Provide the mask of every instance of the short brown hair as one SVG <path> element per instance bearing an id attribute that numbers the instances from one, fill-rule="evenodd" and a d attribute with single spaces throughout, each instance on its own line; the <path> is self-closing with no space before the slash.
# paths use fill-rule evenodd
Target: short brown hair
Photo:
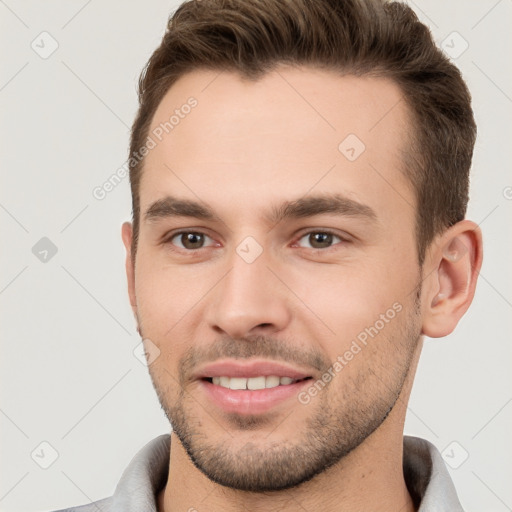
<path id="1" fill-rule="evenodd" d="M 279 64 L 305 65 L 318 67 L 358 76 L 368 75 L 390 78 L 400 87 L 413 119 L 412 134 L 404 169 L 414 188 L 417 200 L 416 227 L 418 258 L 422 265 L 426 248 L 437 234 L 464 218 L 468 199 L 469 175 L 476 132 L 469 92 L 460 72 L 437 47 L 428 28 L 420 22 L 412 9 L 403 3 L 380 0 L 191 0 L 183 3 L 168 20 L 167 29 L 160 45 L 153 53 L 139 79 L 139 109 L 132 128 L 130 156 L 144 146 L 155 111 L 170 87 L 185 73 L 198 69 L 235 71 L 245 78 L 256 80 Z M 131 158 L 129 162 L 132 197 L 133 233 L 132 253 L 135 258 L 138 240 L 140 211 L 139 190 L 143 160 Z"/>

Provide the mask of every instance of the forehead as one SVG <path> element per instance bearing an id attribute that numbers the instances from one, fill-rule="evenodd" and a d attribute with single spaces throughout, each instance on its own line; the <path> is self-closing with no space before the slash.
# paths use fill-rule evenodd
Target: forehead
<path id="1" fill-rule="evenodd" d="M 164 96 L 152 120 L 149 134 L 155 145 L 146 157 L 141 184 L 141 210 L 149 202 L 170 193 L 220 202 L 225 200 L 246 208 L 249 197 L 254 208 L 281 198 L 292 199 L 313 189 L 317 192 L 336 191 L 356 199 L 375 200 L 377 208 L 397 200 L 398 195 L 410 205 L 414 202 L 413 193 L 403 173 L 403 150 L 407 145 L 407 136 L 410 131 L 409 113 L 401 91 L 395 83 L 385 78 L 344 76 L 331 71 L 300 67 L 282 66 L 254 81 L 246 80 L 236 73 L 207 70 L 196 70 L 181 77 Z"/>

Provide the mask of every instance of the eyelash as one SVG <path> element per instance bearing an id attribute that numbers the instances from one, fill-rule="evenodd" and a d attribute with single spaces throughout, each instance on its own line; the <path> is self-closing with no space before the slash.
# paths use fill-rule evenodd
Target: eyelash
<path id="1" fill-rule="evenodd" d="M 341 241 L 337 242 L 326 248 L 300 247 L 301 248 L 309 249 L 313 251 L 325 252 L 341 243 L 349 243 L 350 241 L 348 237 L 344 237 L 328 229 L 316 229 L 301 233 L 300 235 L 293 244 L 293 246 L 306 236 L 313 234 L 318 234 L 318 233 L 331 235 Z M 170 234 L 170 235 L 163 240 L 163 245 L 174 245 L 171 241 L 179 235 L 188 234 L 196 234 L 203 235 L 213 240 L 210 236 L 201 231 L 187 230 L 182 230 Z M 202 249 L 205 249 L 212 246 L 208 246 L 204 247 L 201 247 L 197 249 L 189 249 L 178 247 L 176 248 L 189 253 L 198 252 Z"/>

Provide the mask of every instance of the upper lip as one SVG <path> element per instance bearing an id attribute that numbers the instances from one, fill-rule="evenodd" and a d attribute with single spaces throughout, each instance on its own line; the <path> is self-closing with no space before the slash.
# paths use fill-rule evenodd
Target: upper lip
<path id="1" fill-rule="evenodd" d="M 202 367 L 196 374 L 195 378 L 200 379 L 225 376 L 230 377 L 246 377 L 271 376 L 288 377 L 297 380 L 312 376 L 283 363 L 262 360 L 256 361 L 248 361 L 243 363 L 235 360 L 224 360 L 219 362 L 208 364 Z"/>

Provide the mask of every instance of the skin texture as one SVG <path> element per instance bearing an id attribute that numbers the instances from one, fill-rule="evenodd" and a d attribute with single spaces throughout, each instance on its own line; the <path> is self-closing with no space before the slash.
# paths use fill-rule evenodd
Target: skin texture
<path id="1" fill-rule="evenodd" d="M 137 255 L 130 255 L 132 232 L 130 222 L 123 225 L 129 295 L 138 326 L 149 352 L 158 346 L 159 355 L 148 368 L 163 409 L 174 426 L 168 484 L 158 497 L 159 510 L 238 511 L 280 510 L 395 511 L 415 510 L 402 474 L 402 441 L 405 413 L 424 336 L 439 337 L 451 332 L 471 302 L 482 257 L 480 230 L 466 219 L 439 235 L 430 246 L 422 269 L 418 264 L 415 235 L 415 194 L 401 167 L 411 121 L 399 87 L 387 79 L 345 76 L 313 68 L 281 66 L 254 83 L 232 73 L 197 70 L 182 77 L 164 96 L 151 124 L 154 130 L 193 96 L 198 103 L 146 156 L 140 192 L 142 213 Z M 317 379 L 343 355 L 366 327 L 377 325 L 377 333 L 306 405 L 295 396 L 262 414 L 225 413 L 210 400 L 194 375 L 204 363 L 233 359 L 283 361 Z M 374 216 L 329 212 L 297 218 L 269 219 L 271 211 L 283 203 L 336 194 L 372 209 Z M 215 214 L 209 219 L 186 215 L 145 219 L 144 214 L 156 201 L 169 196 L 206 205 Z M 366 149 L 352 162 L 338 146 L 350 134 L 355 134 Z M 177 231 L 205 234 L 187 249 Z M 238 249 L 262 252 L 249 264 Z M 388 319 L 394 304 L 400 311 Z M 380 329 L 382 314 L 389 320 Z M 325 230 L 334 235 L 325 242 Z"/>

